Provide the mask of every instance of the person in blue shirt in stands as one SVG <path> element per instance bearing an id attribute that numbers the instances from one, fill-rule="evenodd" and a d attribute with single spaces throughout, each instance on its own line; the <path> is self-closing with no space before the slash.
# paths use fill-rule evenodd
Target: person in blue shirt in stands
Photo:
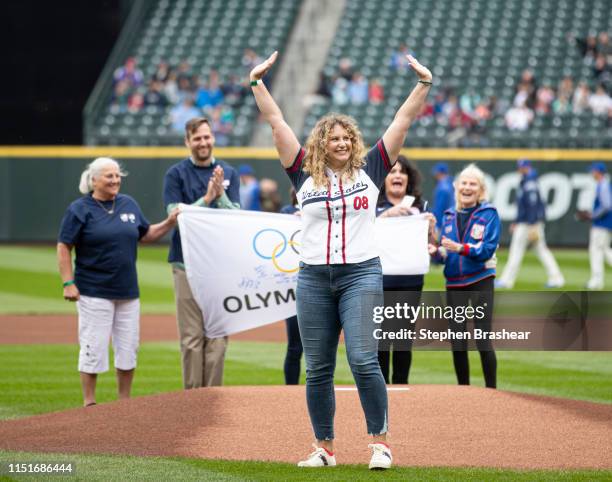
<path id="1" fill-rule="evenodd" d="M 185 144 L 191 156 L 168 168 L 164 180 L 163 197 L 168 213 L 181 203 L 213 208 L 230 209 L 239 209 L 239 178 L 235 169 L 225 162 L 214 158 L 213 153 L 215 139 L 208 119 L 204 117 L 198 117 L 188 120 L 185 126 Z M 183 380 L 185 389 L 222 385 L 224 360 L 227 343 L 227 337 L 212 339 L 205 336 L 203 315 L 192 294 L 186 275 L 179 231 L 175 229 L 172 236 L 168 259 L 173 268 L 178 327 L 182 357 Z"/>
<path id="2" fill-rule="evenodd" d="M 565 282 L 564 278 L 556 261 L 546 243 L 544 230 L 545 214 L 545 205 L 540 195 L 537 178 L 537 173 L 528 159 L 519 159 L 516 164 L 521 177 L 516 199 L 517 205 L 517 215 L 516 222 L 509 227 L 512 234 L 508 260 L 501 277 L 496 283 L 497 288 L 512 288 L 518 275 L 524 253 L 529 244 L 533 246 L 540 261 L 546 269 L 548 280 L 546 284 L 546 288 L 561 288 Z"/>
<path id="3" fill-rule="evenodd" d="M 98 374 L 108 371 L 108 342 L 111 335 L 114 348 L 114 360 L 117 374 L 119 398 L 129 398 L 135 369 L 139 339 L 139 320 L 140 308 L 136 264 L 138 242 L 152 242 L 158 240 L 176 224 L 178 209 L 172 210 L 163 222 L 151 226 L 143 215 L 139 206 L 132 197 L 119 193 L 122 177 L 126 175 L 115 160 L 108 158 L 98 158 L 88 165 L 81 177 L 79 188 L 84 196 L 71 203 L 63 217 L 58 238 L 57 251 L 59 271 L 63 282 L 63 296 L 67 301 L 77 301 L 79 342 L 80 348 L 78 367 L 80 374 L 85 406 L 96 405 L 95 391 Z M 73 247 L 76 252 L 74 273 L 71 257 Z"/>
<path id="4" fill-rule="evenodd" d="M 602 162 L 594 162 L 590 167 L 590 171 L 597 184 L 592 212 L 579 211 L 578 215 L 579 219 L 592 222 L 589 240 L 589 252 L 591 275 L 586 287 L 590 290 L 600 290 L 604 288 L 604 260 L 612 266 L 612 252 L 610 245 L 612 234 L 612 187 L 607 172 L 606 165 Z"/>
<path id="5" fill-rule="evenodd" d="M 453 206 L 454 202 L 454 195 L 453 180 L 449 173 L 448 164 L 440 162 L 435 165 L 432 169 L 432 174 L 436 180 L 436 185 L 433 194 L 433 202 L 432 211 L 436 219 L 436 229 L 438 233 L 440 232 L 443 216 L 445 211 Z"/>
<path id="6" fill-rule="evenodd" d="M 476 165 L 472 164 L 463 169 L 455 181 L 455 207 L 448 209 L 444 214 L 441 236 L 439 246 L 430 243 L 429 251 L 435 261 L 443 263 L 446 282 L 448 305 L 455 307 L 464 307 L 471 303 L 472 307 L 482 307 L 485 316 L 480 319 L 474 318 L 474 327 L 486 331 L 491 331 L 494 299 L 494 281 L 496 270 L 496 251 L 498 247 L 501 228 L 500 218 L 495 207 L 487 202 L 487 192 L 484 174 Z M 486 387 L 496 388 L 496 377 L 497 363 L 491 340 L 481 339 L 476 342 L 480 355 Z M 453 360 L 458 383 L 462 385 L 470 385 L 469 365 L 466 339 L 455 339 L 451 342 L 453 353 Z M 450 320 L 450 328 L 454 331 L 464 331 L 466 323 Z"/>

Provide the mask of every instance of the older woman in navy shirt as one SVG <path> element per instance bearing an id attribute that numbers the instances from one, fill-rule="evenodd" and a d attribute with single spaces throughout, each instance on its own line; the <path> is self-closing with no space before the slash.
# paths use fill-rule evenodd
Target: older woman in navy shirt
<path id="1" fill-rule="evenodd" d="M 129 398 L 135 368 L 139 337 L 139 325 L 140 303 L 136 269 L 137 247 L 138 242 L 152 242 L 158 240 L 176 224 L 178 210 L 173 211 L 163 222 L 152 225 L 145 219 L 138 204 L 129 195 L 119 194 L 122 178 L 125 174 L 115 160 L 108 158 L 98 158 L 88 165 L 81 177 L 79 188 L 84 196 L 72 202 L 65 213 L 61 224 L 57 248 L 59 270 L 63 281 L 63 295 L 66 300 L 77 302 L 80 352 L 78 368 L 80 372 L 85 406 L 94 405 L 97 374 L 108 370 L 108 342 L 112 335 L 117 375 L 119 398 Z M 72 248 L 76 251 L 74 273 L 71 258 Z"/>

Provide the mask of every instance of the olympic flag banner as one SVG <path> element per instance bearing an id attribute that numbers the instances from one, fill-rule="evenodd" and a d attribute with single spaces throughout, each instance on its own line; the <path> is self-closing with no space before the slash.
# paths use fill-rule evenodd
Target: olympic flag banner
<path id="1" fill-rule="evenodd" d="M 180 205 L 181 213 L 178 218 L 187 277 L 194 296 L 203 313 L 206 335 L 210 338 L 220 337 L 272 323 L 296 314 L 295 304 L 297 276 L 299 271 L 301 222 L 300 216 L 248 211 L 213 209 L 184 205 Z M 407 274 L 426 273 L 429 268 L 429 257 L 427 253 L 427 220 L 419 216 L 408 216 L 400 218 L 384 218 L 377 221 L 377 241 L 379 245 L 383 270 L 387 274 Z"/>

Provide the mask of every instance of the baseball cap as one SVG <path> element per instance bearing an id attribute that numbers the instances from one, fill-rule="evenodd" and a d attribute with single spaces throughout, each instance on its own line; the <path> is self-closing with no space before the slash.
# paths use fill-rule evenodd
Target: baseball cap
<path id="1" fill-rule="evenodd" d="M 238 167 L 238 174 L 242 176 L 243 175 L 255 175 L 255 171 L 254 170 L 251 166 L 246 164 L 243 164 Z"/>
<path id="2" fill-rule="evenodd" d="M 442 162 L 438 162 L 440 163 L 435 164 L 431 171 L 432 175 L 441 174 L 447 174 L 449 173 L 449 169 L 447 164 Z"/>
<path id="3" fill-rule="evenodd" d="M 593 162 L 590 166 L 589 170 L 590 172 L 595 171 L 602 173 L 602 174 L 607 172 L 606 166 L 604 162 Z"/>
<path id="4" fill-rule="evenodd" d="M 531 167 L 531 161 L 528 159 L 519 159 L 517 162 L 517 166 L 520 168 Z"/>

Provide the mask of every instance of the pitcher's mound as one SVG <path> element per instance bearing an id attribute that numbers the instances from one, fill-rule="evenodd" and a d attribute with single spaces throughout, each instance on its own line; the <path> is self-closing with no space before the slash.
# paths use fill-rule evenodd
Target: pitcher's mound
<path id="1" fill-rule="evenodd" d="M 39 452 L 92 453 L 197 457 L 195 458 L 295 462 L 308 455 L 313 438 L 306 408 L 304 387 L 219 387 L 169 393 L 15 420 L 0 422 L 0 449 Z M 396 464 L 408 466 L 469 466 L 536 469 L 612 468 L 612 405 L 608 405 L 470 387 L 417 385 L 402 389 L 393 386 L 389 391 L 390 423 L 389 440 Z M 357 392 L 352 387 L 336 390 L 336 452 L 338 463 L 365 463 L 369 461 L 368 436 Z"/>

